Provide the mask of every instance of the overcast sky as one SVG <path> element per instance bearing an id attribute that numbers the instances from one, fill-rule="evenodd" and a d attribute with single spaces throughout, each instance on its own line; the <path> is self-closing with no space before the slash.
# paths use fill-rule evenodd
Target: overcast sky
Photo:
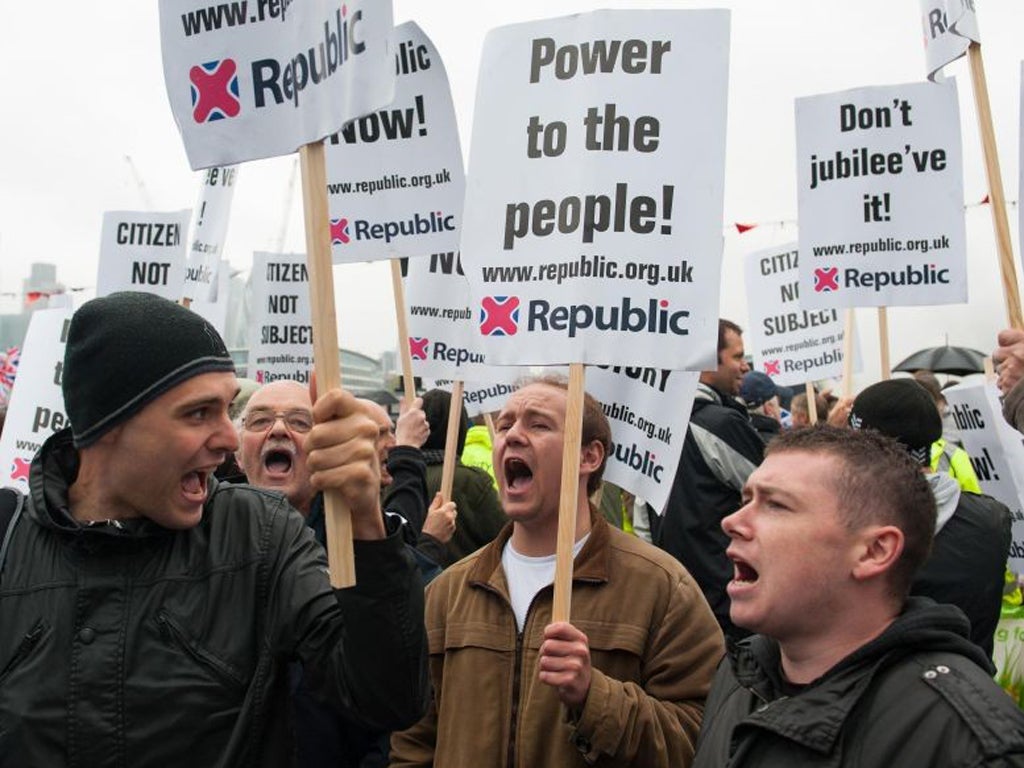
<path id="1" fill-rule="evenodd" d="M 101 3 L 5 3 L 0 33 L 0 69 L 6 107 L 0 126 L 0 292 L 18 292 L 31 261 L 50 261 L 59 265 L 59 277 L 67 286 L 95 286 L 101 220 L 105 209 L 191 209 L 198 194 L 199 175 L 189 169 L 163 86 L 156 0 L 105 0 Z M 515 3 L 412 0 L 394 0 L 395 21 L 415 20 L 433 40 L 446 64 L 466 155 L 480 51 L 486 31 L 495 26 L 605 7 L 732 8 L 728 127 L 724 222 L 725 253 L 722 312 L 743 324 L 747 320 L 742 284 L 742 257 L 753 250 L 797 239 L 793 100 L 797 97 L 863 86 L 924 80 L 924 58 L 919 3 L 915 0 L 747 0 L 702 4 L 687 2 L 586 2 L 582 0 L 519 0 Z M 971 278 L 971 305 L 890 311 L 892 361 L 919 347 L 950 341 L 990 350 L 996 330 L 1005 325 L 989 208 L 974 206 L 987 192 L 967 62 L 962 60 L 946 68 L 959 82 L 965 173 L 964 183 Z M 248 270 L 253 250 L 272 250 L 283 236 L 285 251 L 304 251 L 300 187 L 288 188 L 295 159 L 286 157 L 243 165 L 225 250 L 234 268 Z M 1024 4 L 1016 0 L 977 0 L 979 21 L 1006 198 L 1018 198 L 1019 96 Z M 395 324 L 388 268 L 381 264 L 336 266 L 341 345 L 375 355 L 395 346 Z M 858 310 L 868 377 L 876 358 L 875 310 Z M 736 221 L 762 225 L 741 237 L 731 226 Z M 1008 210 L 1016 253 L 1018 228 L 1016 207 Z"/>

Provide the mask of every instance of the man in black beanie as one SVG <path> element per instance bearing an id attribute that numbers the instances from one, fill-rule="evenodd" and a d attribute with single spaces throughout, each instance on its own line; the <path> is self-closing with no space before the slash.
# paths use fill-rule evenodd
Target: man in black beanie
<path id="1" fill-rule="evenodd" d="M 955 605 L 966 614 L 971 624 L 970 638 L 992 659 L 994 635 L 1000 614 L 1005 570 L 1011 542 L 1011 511 L 996 499 L 963 490 L 953 477 L 931 470 L 930 456 L 931 444 L 942 435 L 942 421 L 929 392 L 914 379 L 892 379 L 869 386 L 855 398 L 848 419 L 853 429 L 873 429 L 900 442 L 925 474 L 936 502 L 937 516 L 932 552 L 913 580 L 910 594 L 930 597 L 939 602 Z"/>
<path id="2" fill-rule="evenodd" d="M 294 751 L 287 716 L 287 662 L 299 659 L 316 689 L 356 723 L 381 730 L 404 727 L 419 718 L 428 698 L 422 593 L 415 565 L 380 511 L 374 425 L 351 394 L 337 389 L 317 398 L 306 443 L 313 487 L 338 489 L 351 512 L 358 586 L 332 591 L 324 553 L 299 515 L 279 493 L 217 483 L 212 472 L 238 445 L 227 409 L 238 390 L 233 363 L 219 335 L 204 319 L 182 307 L 147 293 L 119 293 L 85 303 L 70 320 L 63 373 L 64 402 L 72 426 L 48 438 L 35 457 L 21 514 L 9 525 L 0 588 L 0 766 L 54 765 L 217 766 L 288 764 Z"/>

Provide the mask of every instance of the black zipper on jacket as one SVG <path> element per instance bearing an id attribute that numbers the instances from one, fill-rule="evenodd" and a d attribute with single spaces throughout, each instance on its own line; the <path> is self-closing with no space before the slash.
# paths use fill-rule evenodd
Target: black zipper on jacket
<path id="1" fill-rule="evenodd" d="M 203 649 L 190 639 L 181 627 L 162 610 L 156 618 L 161 634 L 167 639 L 173 639 L 186 653 L 202 666 L 216 674 L 218 678 L 236 688 L 245 688 L 246 684 L 227 664 Z"/>
<path id="2" fill-rule="evenodd" d="M 23 638 L 19 644 L 12 658 L 0 673 L 0 684 L 2 684 L 6 679 L 31 652 L 39 641 L 45 628 L 44 622 L 40 618 L 33 627 Z"/>

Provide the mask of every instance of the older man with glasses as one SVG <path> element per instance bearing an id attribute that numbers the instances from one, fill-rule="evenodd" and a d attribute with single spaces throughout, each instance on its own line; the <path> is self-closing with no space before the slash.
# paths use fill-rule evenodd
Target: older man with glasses
<path id="1" fill-rule="evenodd" d="M 307 386 L 291 380 L 281 380 L 265 385 L 252 394 L 239 420 L 239 447 L 236 454 L 239 465 L 251 485 L 282 491 L 295 508 L 305 516 L 309 514 L 311 505 L 316 493 L 310 482 L 310 473 L 306 465 L 305 439 L 313 424 L 312 407 Z"/>

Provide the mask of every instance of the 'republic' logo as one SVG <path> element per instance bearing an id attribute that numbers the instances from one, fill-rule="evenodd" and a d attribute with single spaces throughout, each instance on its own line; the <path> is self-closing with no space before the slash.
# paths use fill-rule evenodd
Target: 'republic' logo
<path id="1" fill-rule="evenodd" d="M 236 63 L 233 59 L 226 58 L 194 66 L 190 70 L 189 77 L 191 84 L 191 97 L 194 121 L 198 123 L 205 123 L 237 116 L 241 110 L 241 104 L 239 98 L 239 86 Z"/>
<path id="2" fill-rule="evenodd" d="M 349 230 L 349 220 L 346 218 L 330 219 L 330 232 L 332 245 L 342 245 L 347 244 L 351 241 Z"/>
<path id="3" fill-rule="evenodd" d="M 428 352 L 429 339 L 422 337 L 409 337 L 409 344 L 411 357 L 415 360 L 427 360 Z"/>
<path id="4" fill-rule="evenodd" d="M 29 477 L 30 460 L 16 457 L 13 461 L 10 477 L 11 481 L 16 481 L 23 480 L 28 481 Z"/>
<path id="5" fill-rule="evenodd" d="M 777 360 L 764 361 L 764 373 L 769 376 L 777 376 L 781 374 L 780 367 L 780 361 L 776 359 Z"/>
<path id="6" fill-rule="evenodd" d="M 518 330 L 520 301 L 518 296 L 494 296 L 483 298 L 481 302 L 480 317 L 480 334 L 487 336 L 508 336 L 515 335 Z"/>
<path id="7" fill-rule="evenodd" d="M 838 267 L 828 267 L 826 268 L 816 268 L 814 271 L 814 288 L 815 292 L 831 292 L 839 289 L 838 280 Z"/>

